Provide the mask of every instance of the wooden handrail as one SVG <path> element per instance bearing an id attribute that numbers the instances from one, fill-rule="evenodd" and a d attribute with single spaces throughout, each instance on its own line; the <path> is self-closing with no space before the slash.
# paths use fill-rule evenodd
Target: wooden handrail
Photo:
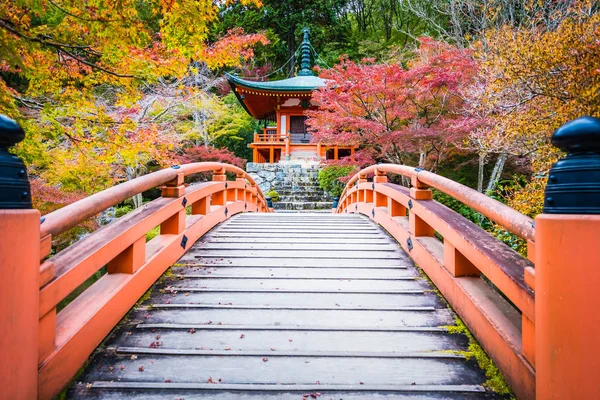
<path id="1" fill-rule="evenodd" d="M 35 283 L 39 288 L 36 298 L 37 302 L 28 314 L 38 313 L 38 324 L 31 324 L 36 332 L 35 348 L 30 349 L 39 365 L 37 391 L 39 399 L 54 398 L 73 376 L 97 346 L 148 288 L 197 240 L 216 225 L 241 212 L 270 212 L 264 195 L 252 177 L 236 166 L 215 162 L 206 162 L 176 166 L 143 176 L 90 196 L 47 215 L 41 226 L 35 226 L 41 242 L 32 254 L 36 261 L 27 267 L 36 274 Z M 162 196 L 94 232 L 39 264 L 41 259 L 49 255 L 51 237 L 61 233 L 104 210 L 144 191 L 162 185 Z M 63 309 L 58 311 L 59 303 L 105 265 L 108 272 L 80 294 Z M 212 181 L 185 186 L 183 177 L 210 171 L 214 172 Z M 150 241 L 146 240 L 146 234 L 156 226 L 160 226 L 160 233 Z M 227 172 L 235 174 L 235 180 L 227 181 Z M 36 210 L 30 217 L 39 221 L 39 214 Z"/>
<path id="2" fill-rule="evenodd" d="M 41 226 L 41 238 L 49 234 L 55 236 L 67 230 L 109 208 L 145 191 L 152 189 L 175 179 L 182 172 L 186 177 L 197 173 L 222 170 L 241 175 L 253 186 L 257 186 L 258 196 L 262 204 L 267 204 L 263 194 L 252 177 L 243 170 L 233 165 L 216 162 L 201 162 L 171 167 L 136 178 L 87 197 L 48 214 L 44 216 L 43 222 Z"/>
<path id="3" fill-rule="evenodd" d="M 377 170 L 383 172 L 397 174 L 418 180 L 421 183 L 433 187 L 463 203 L 519 237 L 526 240 L 534 241 L 535 232 L 533 220 L 506 205 L 479 192 L 466 186 L 441 176 L 422 169 L 402 165 L 388 164 L 379 164 L 365 168 L 357 173 L 348 181 L 347 188 L 352 186 L 361 176 L 365 176 L 373 173 Z M 347 189 L 345 189 L 342 198 Z"/>
<path id="4" fill-rule="evenodd" d="M 385 229 L 397 240 L 440 290 L 503 372 L 519 398 L 532 398 L 535 391 L 535 303 L 533 290 L 525 282 L 525 270 L 533 271 L 533 263 L 464 217 L 434 200 L 430 188 L 435 188 L 466 204 L 518 236 L 528 240 L 528 246 L 533 246 L 535 233 L 532 220 L 507 206 L 459 183 L 424 170 L 402 165 L 378 164 L 362 169 L 350 179 L 341 196 L 335 213 L 361 213 L 371 218 Z M 386 173 L 400 174 L 411 179 L 411 188 L 388 183 Z M 481 274 L 494 284 L 495 289 L 479 278 Z M 372 174 L 372 182 L 367 181 Z"/>

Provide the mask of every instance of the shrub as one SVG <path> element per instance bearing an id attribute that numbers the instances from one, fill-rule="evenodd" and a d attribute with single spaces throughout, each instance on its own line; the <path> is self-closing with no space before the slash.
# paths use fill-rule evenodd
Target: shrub
<path id="1" fill-rule="evenodd" d="M 277 202 L 280 200 L 280 196 L 278 192 L 273 189 L 270 189 L 265 195 L 266 197 L 270 197 L 272 201 L 273 202 Z"/>
<path id="2" fill-rule="evenodd" d="M 182 164 L 197 162 L 208 162 L 213 161 L 227 163 L 234 165 L 241 168 L 245 168 L 246 160 L 235 156 L 235 154 L 227 149 L 223 148 L 219 149 L 211 146 L 206 147 L 202 145 L 187 148 L 184 150 L 184 154 L 178 157 L 178 161 Z"/>
<path id="3" fill-rule="evenodd" d="M 348 179 L 344 179 L 355 173 L 358 167 L 346 165 L 328 165 L 321 170 L 318 175 L 319 186 L 325 191 L 335 197 L 339 197 L 343 191 L 345 183 Z"/>

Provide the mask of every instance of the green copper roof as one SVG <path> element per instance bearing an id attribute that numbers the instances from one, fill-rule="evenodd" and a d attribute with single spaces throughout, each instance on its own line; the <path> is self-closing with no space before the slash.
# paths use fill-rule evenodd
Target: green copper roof
<path id="1" fill-rule="evenodd" d="M 249 88 L 258 90 L 275 91 L 311 91 L 317 89 L 317 88 L 326 86 L 325 80 L 322 79 L 313 75 L 307 76 L 298 76 L 287 79 L 264 82 L 246 80 L 230 74 L 226 74 L 227 79 L 229 80 L 230 84 L 240 85 Z"/>
<path id="2" fill-rule="evenodd" d="M 275 91 L 312 91 L 320 87 L 326 86 L 325 81 L 319 77 L 315 77 L 312 71 L 311 54 L 311 47 L 309 39 L 309 28 L 303 28 L 303 41 L 301 45 L 301 57 L 300 70 L 297 76 L 287 79 L 265 82 L 250 81 L 242 79 L 237 76 L 226 73 L 226 76 L 232 87 L 239 85 L 258 90 Z"/>

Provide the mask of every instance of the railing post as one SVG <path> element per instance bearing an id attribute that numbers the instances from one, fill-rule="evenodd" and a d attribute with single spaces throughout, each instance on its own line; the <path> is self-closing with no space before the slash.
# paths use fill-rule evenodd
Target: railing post
<path id="1" fill-rule="evenodd" d="M 535 269 L 536 399 L 600 399 L 600 385 L 597 380 L 600 369 L 600 351 L 597 344 L 600 325 L 600 119 L 584 117 L 566 124 L 557 130 L 552 137 L 553 144 L 569 154 L 550 169 L 544 204 L 544 213 L 536 217 L 535 249 L 536 255 Z"/>
<path id="2" fill-rule="evenodd" d="M 0 239 L 0 386 L 3 398 L 10 399 L 37 399 L 39 342 L 39 293 L 40 271 L 40 212 L 32 208 L 29 183 L 23 161 L 8 152 L 8 148 L 23 140 L 24 132 L 16 122 L 0 115 L 0 230 L 1 234 Z"/>
<path id="3" fill-rule="evenodd" d="M 212 195 L 212 205 L 225 205 L 226 200 L 225 197 L 225 190 L 223 191 L 217 192 L 213 194 Z M 222 182 L 226 181 L 226 178 L 225 171 L 222 167 L 221 169 L 215 170 L 213 174 L 213 181 Z"/>
<path id="4" fill-rule="evenodd" d="M 434 229 L 414 213 L 409 211 L 409 228 L 411 233 L 415 236 L 434 236 Z M 414 200 L 432 200 L 432 192 L 429 188 L 429 186 L 419 181 L 417 176 L 411 176 L 411 182 L 410 197 Z"/>
<path id="5" fill-rule="evenodd" d="M 388 207 L 388 201 L 387 196 L 381 193 L 375 191 L 374 196 L 375 194 L 375 207 Z M 375 173 L 373 179 L 373 183 L 387 183 L 388 179 L 385 172 L 375 169 Z"/>

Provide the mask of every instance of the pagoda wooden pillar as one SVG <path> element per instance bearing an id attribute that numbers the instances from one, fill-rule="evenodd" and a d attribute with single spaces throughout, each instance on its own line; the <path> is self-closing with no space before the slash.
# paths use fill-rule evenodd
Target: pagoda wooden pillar
<path id="1" fill-rule="evenodd" d="M 338 146 L 336 146 L 338 145 L 334 146 L 334 160 L 338 160 Z"/>
<path id="2" fill-rule="evenodd" d="M 259 162 L 258 159 L 258 150 L 255 146 L 255 148 L 253 148 L 253 161 L 254 163 L 258 163 Z"/>
<path id="3" fill-rule="evenodd" d="M 272 146 L 270 146 L 269 163 L 273 164 L 274 162 L 274 147 Z"/>

